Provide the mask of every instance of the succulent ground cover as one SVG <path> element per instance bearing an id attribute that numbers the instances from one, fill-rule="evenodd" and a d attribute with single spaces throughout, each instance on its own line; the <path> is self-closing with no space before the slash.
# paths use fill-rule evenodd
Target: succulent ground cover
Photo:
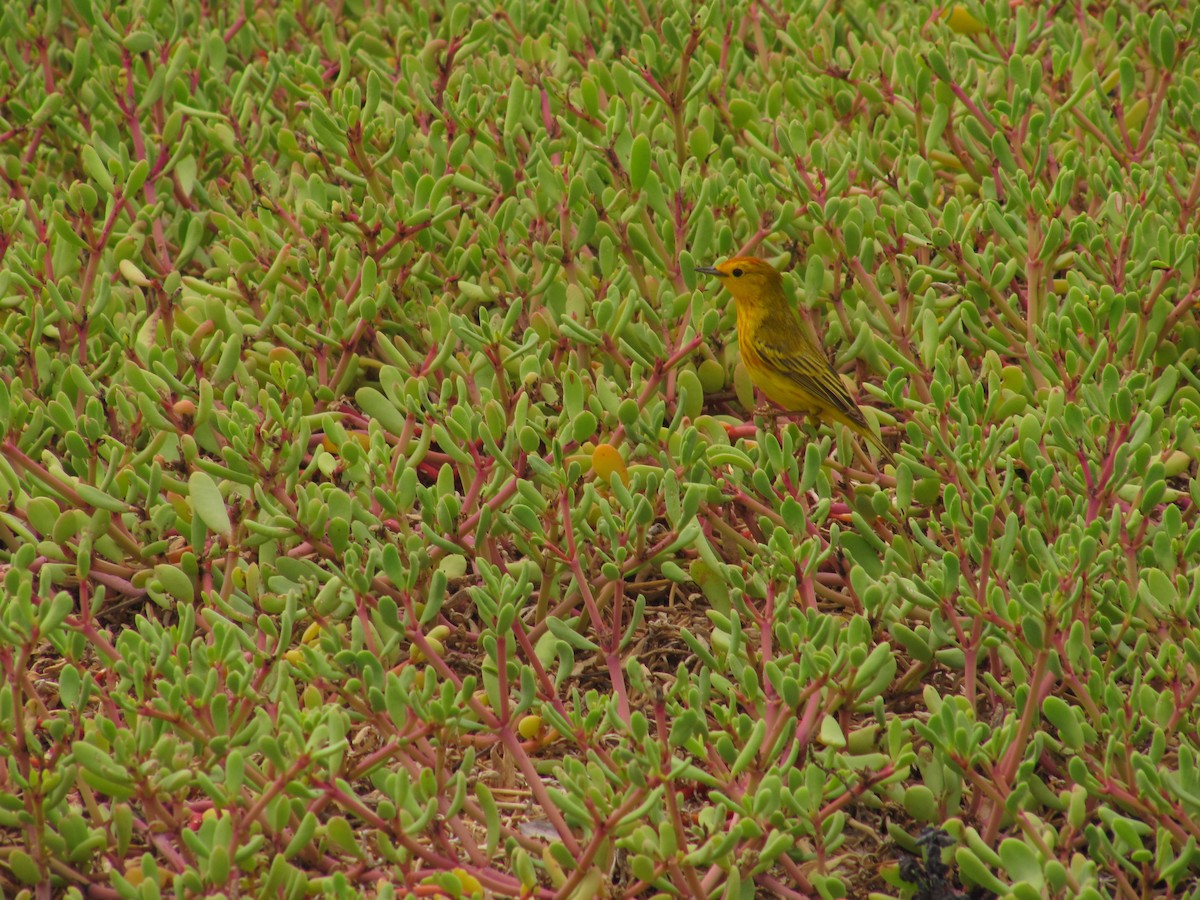
<path id="1" fill-rule="evenodd" d="M 925 4 L 842 2 L 429 4 L 53 0 L 0 10 L 0 883 L 9 895 L 454 896 L 1188 897 L 1200 889 L 1200 542 L 1197 215 L 1200 204 L 1200 18 L 1188 3 L 969 3 L 947 20 Z M 773 260 L 900 464 L 878 477 L 844 434 L 788 418 L 756 417 L 725 299 L 692 269 L 745 249 Z"/>

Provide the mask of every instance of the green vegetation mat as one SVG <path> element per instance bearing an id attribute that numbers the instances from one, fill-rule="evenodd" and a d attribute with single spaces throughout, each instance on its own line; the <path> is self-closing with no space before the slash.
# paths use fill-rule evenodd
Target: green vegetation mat
<path id="1" fill-rule="evenodd" d="M 1200 14 L 1190 3 L 971 2 L 948 18 L 926 4 L 760 0 L 726 4 L 525 0 L 503 3 L 48 0 L 0 7 L 0 885 L 7 896 L 124 896 L 869 897 L 1174 898 L 1200 893 L 1200 440 L 1200 270 Z M 727 296 L 694 271 L 740 251 L 768 257 L 899 464 L 879 473 L 844 430 L 755 412 Z"/>

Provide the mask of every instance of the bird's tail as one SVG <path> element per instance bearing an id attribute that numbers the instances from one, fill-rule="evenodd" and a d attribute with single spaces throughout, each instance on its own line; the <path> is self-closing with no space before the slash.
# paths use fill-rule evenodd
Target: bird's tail
<path id="1" fill-rule="evenodd" d="M 846 416 L 842 416 L 840 420 L 855 433 L 862 437 L 879 450 L 887 462 L 894 466 L 896 462 L 895 456 L 872 431 L 865 421 L 856 421 Z"/>
<path id="2" fill-rule="evenodd" d="M 882 443 L 881 439 L 872 432 L 869 427 L 864 426 L 858 431 L 882 453 L 886 461 L 894 466 L 896 465 L 896 460 L 894 454 Z"/>

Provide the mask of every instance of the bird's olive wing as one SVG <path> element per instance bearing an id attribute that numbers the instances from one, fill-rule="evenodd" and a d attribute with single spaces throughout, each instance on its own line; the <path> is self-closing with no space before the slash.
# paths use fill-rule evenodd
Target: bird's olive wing
<path id="1" fill-rule="evenodd" d="M 819 350 L 806 340 L 787 340 L 787 347 L 767 336 L 757 349 L 758 355 L 771 367 L 781 374 L 793 380 L 815 399 L 857 423 L 865 422 L 861 412 L 847 391 L 841 378 L 829 364 Z M 798 333 L 789 337 L 799 337 Z"/>

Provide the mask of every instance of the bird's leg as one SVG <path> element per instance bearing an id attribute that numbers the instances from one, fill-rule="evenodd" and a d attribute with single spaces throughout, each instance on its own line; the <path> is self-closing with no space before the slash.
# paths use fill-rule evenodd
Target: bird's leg
<path id="1" fill-rule="evenodd" d="M 808 414 L 802 410 L 790 410 L 779 407 L 769 403 L 762 403 L 754 409 L 753 415 L 773 419 L 778 419 L 782 417 L 786 417 L 796 421 L 797 425 L 802 425 L 808 419 Z"/>

